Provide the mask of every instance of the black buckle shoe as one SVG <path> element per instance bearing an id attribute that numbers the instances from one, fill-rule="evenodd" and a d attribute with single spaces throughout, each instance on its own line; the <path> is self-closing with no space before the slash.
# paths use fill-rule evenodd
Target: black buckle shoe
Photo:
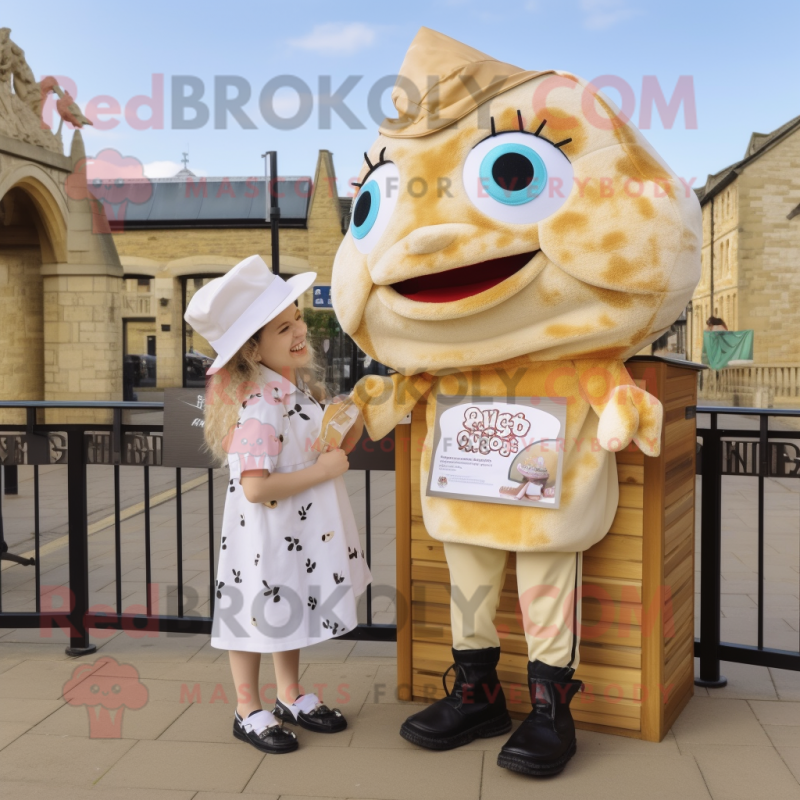
<path id="1" fill-rule="evenodd" d="M 465 745 L 477 738 L 487 738 L 508 733 L 513 725 L 507 711 L 505 698 L 496 670 L 500 655 L 500 647 L 475 650 L 452 650 L 455 663 L 445 672 L 442 679 L 446 696 L 408 718 L 401 727 L 400 734 L 406 740 L 423 747 L 435 750 L 446 750 Z M 455 667 L 455 680 L 452 690 L 448 691 L 445 677 Z"/>
<path id="2" fill-rule="evenodd" d="M 292 752 L 298 748 L 297 738 L 294 732 L 284 730 L 280 724 L 274 724 L 263 727 L 259 724 L 263 721 L 263 717 L 255 719 L 260 712 L 252 712 L 244 721 L 236 710 L 233 727 L 233 735 L 238 739 L 248 742 L 262 752 L 274 754 L 280 754 Z"/>
<path id="3" fill-rule="evenodd" d="M 291 706 L 287 705 L 278 699 L 272 713 L 277 718 L 288 724 L 296 724 L 308 730 L 320 733 L 336 733 L 347 729 L 347 721 L 338 708 L 331 709 L 320 701 L 314 693 L 299 696 Z"/>
<path id="4" fill-rule="evenodd" d="M 573 669 L 551 667 L 539 661 L 528 663 L 528 680 L 533 708 L 531 712 L 502 748 L 497 760 L 498 766 L 520 773 L 535 776 L 555 775 L 561 772 L 576 751 L 575 728 L 569 706 L 573 697 L 583 686 L 582 681 L 572 680 Z"/>

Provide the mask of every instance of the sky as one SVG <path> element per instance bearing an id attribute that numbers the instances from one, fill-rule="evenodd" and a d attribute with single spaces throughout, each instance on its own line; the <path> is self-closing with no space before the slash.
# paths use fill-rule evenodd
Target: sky
<path id="1" fill-rule="evenodd" d="M 182 152 L 188 152 L 188 167 L 200 176 L 263 176 L 263 151 L 278 150 L 280 175 L 313 175 L 320 148 L 332 151 L 341 196 L 346 194 L 377 131 L 379 116 L 393 116 L 390 85 L 419 26 L 428 26 L 497 58 L 525 69 L 560 69 L 590 80 L 609 75 L 633 104 L 631 119 L 678 175 L 700 187 L 711 174 L 742 158 L 752 132 L 769 132 L 800 113 L 800 83 L 797 79 L 797 32 L 800 28 L 800 4 L 795 0 L 728 0 L 407 0 L 394 4 L 348 0 L 347 4 L 301 0 L 284 3 L 249 0 L 139 0 L 135 3 L 39 0 L 6 4 L 0 12 L 0 27 L 11 27 L 11 37 L 23 50 L 37 80 L 54 74 L 97 125 L 83 128 L 87 154 L 92 157 L 107 147 L 140 160 L 148 177 L 172 177 L 181 167 Z M 685 100 L 672 121 L 654 111 L 649 126 L 641 116 L 643 87 L 656 81 L 667 101 L 680 86 Z M 208 110 L 208 119 L 191 122 L 196 112 L 179 108 L 175 83 L 196 94 Z M 344 85 L 347 120 L 332 112 L 328 121 L 320 98 Z M 221 85 L 229 96 L 250 92 L 238 120 L 225 112 Z M 263 91 L 271 95 L 272 116 L 264 120 L 259 101 Z M 302 104 L 309 112 L 306 122 L 280 122 L 297 114 Z M 609 85 L 603 91 L 620 107 L 624 96 Z M 117 102 L 121 113 L 100 115 L 86 109 L 109 109 Z M 380 107 L 367 101 L 383 86 Z M 73 133 L 67 124 L 63 133 L 67 153 Z M 163 85 L 162 102 L 141 102 L 159 95 L 158 84 Z"/>

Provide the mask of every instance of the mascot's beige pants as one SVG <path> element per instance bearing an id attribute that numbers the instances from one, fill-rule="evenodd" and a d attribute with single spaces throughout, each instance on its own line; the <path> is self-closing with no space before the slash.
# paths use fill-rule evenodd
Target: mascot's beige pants
<path id="1" fill-rule="evenodd" d="M 539 660 L 553 667 L 577 667 L 579 662 L 580 603 L 575 603 L 576 593 L 582 582 L 582 553 L 518 552 L 516 556 L 516 572 L 522 619 L 530 661 Z M 494 548 L 446 542 L 444 548 L 451 578 L 451 620 L 454 648 L 458 650 L 498 647 L 500 642 L 494 622 L 503 584 L 508 552 Z"/>

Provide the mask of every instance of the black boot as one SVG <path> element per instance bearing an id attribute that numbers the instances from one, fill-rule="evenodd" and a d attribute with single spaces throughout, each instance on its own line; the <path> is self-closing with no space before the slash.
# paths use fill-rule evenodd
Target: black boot
<path id="1" fill-rule="evenodd" d="M 553 775 L 561 772 L 576 750 L 575 728 L 569 707 L 570 702 L 582 686 L 581 681 L 571 680 L 575 669 L 551 667 L 538 660 L 528 664 L 528 679 L 533 710 L 502 748 L 497 761 L 498 765 L 516 772 L 536 776 Z"/>
<path id="2" fill-rule="evenodd" d="M 408 718 L 401 727 L 400 735 L 407 740 L 420 746 L 435 750 L 446 750 L 464 745 L 476 739 L 500 735 L 508 732 L 513 727 L 506 708 L 505 698 L 496 670 L 500 655 L 500 647 L 473 650 L 452 650 L 455 663 L 443 674 L 443 685 L 448 695 Z M 446 682 L 447 674 L 456 667 L 454 688 L 448 692 Z"/>

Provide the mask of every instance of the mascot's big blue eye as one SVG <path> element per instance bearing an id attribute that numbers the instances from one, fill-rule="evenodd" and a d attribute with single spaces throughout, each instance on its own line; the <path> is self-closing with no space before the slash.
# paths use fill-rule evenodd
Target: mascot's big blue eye
<path id="1" fill-rule="evenodd" d="M 541 157 L 531 148 L 523 144 L 510 142 L 493 147 L 484 157 L 480 166 L 480 178 L 483 189 L 496 200 L 507 205 L 518 205 L 530 202 L 542 192 L 547 183 L 547 170 Z"/>
<path id="2" fill-rule="evenodd" d="M 380 238 L 390 219 L 400 193 L 399 174 L 397 167 L 393 162 L 385 161 L 374 168 L 356 196 L 352 207 L 350 229 L 356 248 L 363 254 L 369 253 Z"/>
<path id="3" fill-rule="evenodd" d="M 563 152 L 545 138 L 521 131 L 509 131 L 487 137 L 478 143 L 468 154 L 464 162 L 462 177 L 465 192 L 475 207 L 488 216 L 503 223 L 520 224 L 534 224 L 550 216 L 565 203 L 573 187 L 573 167 Z"/>
<path id="4" fill-rule="evenodd" d="M 351 228 L 353 235 L 356 239 L 363 239 L 372 228 L 377 218 L 380 205 L 380 190 L 375 180 L 370 180 L 360 189 L 352 211 Z"/>

